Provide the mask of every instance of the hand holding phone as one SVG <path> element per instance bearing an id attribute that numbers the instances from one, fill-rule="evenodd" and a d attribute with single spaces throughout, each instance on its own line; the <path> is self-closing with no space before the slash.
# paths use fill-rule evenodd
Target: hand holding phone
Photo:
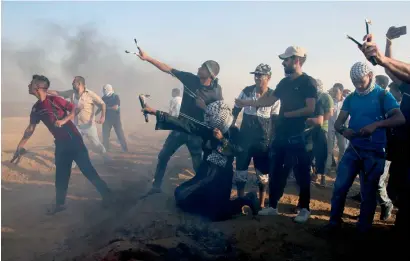
<path id="1" fill-rule="evenodd" d="M 389 28 L 386 34 L 386 37 L 391 40 L 398 38 L 403 35 L 405 35 L 407 34 L 407 30 L 406 26 L 397 27 L 393 26 Z"/>

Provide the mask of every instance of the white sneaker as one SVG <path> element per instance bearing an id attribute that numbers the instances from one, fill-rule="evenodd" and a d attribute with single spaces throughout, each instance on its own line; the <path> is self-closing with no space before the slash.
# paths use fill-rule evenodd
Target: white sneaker
<path id="1" fill-rule="evenodd" d="M 300 223 L 304 223 L 309 219 L 310 215 L 310 210 L 309 212 L 306 208 L 302 208 L 304 209 L 301 209 L 299 213 L 294 219 L 295 222 Z"/>
<path id="2" fill-rule="evenodd" d="M 265 216 L 272 216 L 279 215 L 278 210 L 274 208 L 270 207 L 262 209 L 258 213 L 258 215 Z"/>
<path id="3" fill-rule="evenodd" d="M 71 169 L 72 167 L 72 169 L 76 168 L 77 165 L 76 162 L 73 161 Z"/>

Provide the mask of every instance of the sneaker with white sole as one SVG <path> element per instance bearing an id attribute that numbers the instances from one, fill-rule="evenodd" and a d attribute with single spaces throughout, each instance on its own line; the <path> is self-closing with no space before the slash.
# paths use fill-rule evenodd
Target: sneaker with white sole
<path id="1" fill-rule="evenodd" d="M 299 213 L 294 219 L 295 222 L 300 223 L 304 223 L 309 219 L 310 215 L 310 211 L 305 208 L 302 208 Z"/>
<path id="2" fill-rule="evenodd" d="M 270 207 L 263 209 L 258 212 L 258 215 L 265 216 L 272 216 L 279 215 L 278 210 L 274 208 Z"/>

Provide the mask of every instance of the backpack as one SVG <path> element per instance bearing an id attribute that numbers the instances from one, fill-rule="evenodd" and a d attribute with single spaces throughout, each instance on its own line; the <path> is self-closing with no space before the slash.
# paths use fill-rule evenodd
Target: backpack
<path id="1" fill-rule="evenodd" d="M 393 161 L 391 160 L 397 159 L 402 156 L 402 149 L 399 148 L 401 148 L 403 144 L 399 144 L 401 143 L 401 138 L 399 134 L 396 130 L 395 128 L 386 128 L 386 140 L 387 138 L 385 151 L 386 153 L 386 159 L 389 161 Z M 387 111 L 386 113 L 384 106 L 385 97 L 388 91 L 384 90 L 379 96 L 380 110 L 384 121 L 387 117 L 386 116 Z"/>

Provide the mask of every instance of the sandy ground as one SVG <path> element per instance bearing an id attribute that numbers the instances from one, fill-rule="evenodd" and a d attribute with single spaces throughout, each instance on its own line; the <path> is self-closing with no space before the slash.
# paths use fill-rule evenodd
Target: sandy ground
<path id="1" fill-rule="evenodd" d="M 101 208 L 98 194 L 77 168 L 73 170 L 69 188 L 68 209 L 54 216 L 45 216 L 46 208 L 54 199 L 54 150 L 52 137 L 41 123 L 26 147 L 28 151 L 17 166 L 9 162 L 28 122 L 28 118 L 2 118 L 2 178 L 1 182 L 2 198 L 2 261 L 31 260 L 218 260 L 275 260 L 345 260 L 352 257 L 356 244 L 349 233 L 354 230 L 347 227 L 343 236 L 332 242 L 314 233 L 317 229 L 326 224 L 329 214 L 333 178 L 328 178 L 329 188 L 320 188 L 312 185 L 311 218 L 305 226 L 292 222 L 292 209 L 297 203 L 297 187 L 292 182 L 288 185 L 279 210 L 283 215 L 275 217 L 259 217 L 241 216 L 229 221 L 211 223 L 200 218 L 183 213 L 174 207 L 173 190 L 177 185 L 193 176 L 191 162 L 186 147 L 181 148 L 170 161 L 167 170 L 163 193 L 141 198 L 149 190 L 158 155 L 168 131 L 154 131 L 154 123 L 125 124 L 130 153 L 121 152 L 114 133 L 112 133 L 112 162 L 105 165 L 99 155 L 89 152 L 95 167 L 102 177 L 114 190 L 120 200 L 116 206 L 108 209 Z M 379 208 L 375 216 L 375 249 L 382 246 L 381 238 L 394 221 L 394 217 L 386 223 L 379 222 Z M 347 200 L 344 219 L 349 224 L 355 223 L 359 211 L 357 203 Z M 352 190 L 358 191 L 357 181 Z M 124 118 L 125 123 L 136 120 Z M 255 186 L 249 185 L 248 190 L 254 190 Z M 233 189 L 232 197 L 237 193 Z"/>

